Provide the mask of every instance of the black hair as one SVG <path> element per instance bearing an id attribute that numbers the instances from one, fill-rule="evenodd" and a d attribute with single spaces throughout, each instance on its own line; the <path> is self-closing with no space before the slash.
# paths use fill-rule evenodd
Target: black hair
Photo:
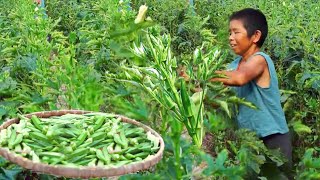
<path id="1" fill-rule="evenodd" d="M 233 20 L 241 20 L 247 32 L 248 36 L 249 37 L 250 37 L 258 30 L 262 31 L 261 32 L 261 37 L 257 43 L 257 44 L 260 48 L 263 44 L 267 36 L 268 32 L 268 26 L 266 18 L 264 14 L 259 10 L 251 8 L 246 8 L 239 11 L 234 12 L 229 18 L 229 22 Z"/>

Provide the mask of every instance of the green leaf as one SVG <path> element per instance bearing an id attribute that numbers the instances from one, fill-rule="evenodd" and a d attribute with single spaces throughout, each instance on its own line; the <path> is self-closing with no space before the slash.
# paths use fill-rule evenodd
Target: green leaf
<path id="1" fill-rule="evenodd" d="M 257 108 L 254 104 L 250 102 L 245 100 L 244 98 L 240 98 L 235 96 L 232 96 L 228 98 L 227 101 L 227 102 L 239 104 L 247 106 L 253 109 L 257 109 Z"/>
<path id="2" fill-rule="evenodd" d="M 155 22 L 147 22 L 147 21 L 142 23 L 136 24 L 132 23 L 129 27 L 128 29 L 122 30 L 117 30 L 113 32 L 110 33 L 110 38 L 115 38 L 117 37 L 130 35 L 132 33 L 142 29 L 150 27 L 155 25 Z"/>
<path id="3" fill-rule="evenodd" d="M 11 94 L 15 90 L 17 86 L 17 82 L 10 77 L 6 77 L 5 79 L 0 78 L 0 95 L 6 95 Z M 3 75 L 4 74 L 0 74 L 2 77 Z"/>
<path id="4" fill-rule="evenodd" d="M 208 167 L 204 169 L 203 174 L 207 176 L 210 176 L 208 175 L 212 174 L 213 170 L 214 170 L 215 166 L 212 156 L 208 154 L 205 153 L 201 155 L 203 157 L 201 157 L 205 162 L 206 160 L 207 166 Z"/>
<path id="5" fill-rule="evenodd" d="M 51 175 L 45 174 L 39 174 L 39 179 L 44 180 L 55 180 L 56 178 L 56 177 Z"/>
<path id="6" fill-rule="evenodd" d="M 181 79 L 181 85 L 180 94 L 183 105 L 184 110 L 187 116 L 188 117 L 194 116 L 193 115 L 193 111 L 192 111 L 190 98 L 188 94 L 188 92 L 186 88 L 186 84 L 184 80 Z M 191 125 L 194 126 L 194 124 Z"/>
<path id="7" fill-rule="evenodd" d="M 75 32 L 70 32 L 69 37 L 69 42 L 73 44 L 77 43 L 76 42 L 77 36 Z"/>
<path id="8" fill-rule="evenodd" d="M 308 133 L 308 134 L 312 132 L 311 128 L 301 123 L 303 122 L 300 121 L 296 121 L 292 123 L 294 124 L 292 125 L 295 132 L 297 132 L 299 134 Z"/>
<path id="9" fill-rule="evenodd" d="M 1 156 L 0 157 L 0 167 L 4 166 L 8 161 L 4 158 Z"/>
<path id="10" fill-rule="evenodd" d="M 110 44 L 110 49 L 114 51 L 115 52 L 117 56 L 125 58 L 130 58 L 134 57 L 134 55 L 130 50 L 125 48 L 120 44 L 114 41 L 111 41 Z"/>
<path id="11" fill-rule="evenodd" d="M 12 169 L 8 169 L 0 168 L 0 179 L 12 180 L 16 180 L 19 173 L 21 173 L 23 169 L 21 167 L 17 166 L 16 166 Z"/>
<path id="12" fill-rule="evenodd" d="M 228 157 L 228 153 L 226 149 L 225 149 L 221 151 L 218 155 L 215 162 L 216 162 L 216 165 L 221 168 L 224 168 L 224 164 L 226 161 Z"/>
<path id="13" fill-rule="evenodd" d="M 214 100 L 215 103 L 219 104 L 222 108 L 227 114 L 231 119 L 231 112 L 229 111 L 229 107 L 227 102 L 226 101 L 218 100 Z"/>
<path id="14" fill-rule="evenodd" d="M 244 162 L 248 159 L 248 155 L 246 151 L 244 150 L 246 149 L 240 149 L 237 155 L 239 160 L 242 162 Z"/>
<path id="15" fill-rule="evenodd" d="M 249 162 L 249 167 L 255 171 L 256 173 L 260 173 L 260 167 L 258 163 L 252 162 L 250 164 Z"/>
<path id="16" fill-rule="evenodd" d="M 7 114 L 7 113 L 6 109 L 5 109 L 1 107 L 0 108 L 0 118 L 1 120 L 3 116 Z M 0 120 L 0 124 L 1 126 L 1 122 Z"/>

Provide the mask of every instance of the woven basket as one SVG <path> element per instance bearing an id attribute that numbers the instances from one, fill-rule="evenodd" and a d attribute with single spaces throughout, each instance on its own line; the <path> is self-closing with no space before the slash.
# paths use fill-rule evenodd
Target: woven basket
<path id="1" fill-rule="evenodd" d="M 90 167 L 86 166 L 78 167 L 66 167 L 62 165 L 50 165 L 42 163 L 37 163 L 30 160 L 26 158 L 19 156 L 12 152 L 0 147 L 0 155 L 12 162 L 19 165 L 24 168 L 40 173 L 49 174 L 57 176 L 61 176 L 71 178 L 82 178 L 86 179 L 90 178 L 107 177 L 118 176 L 136 172 L 148 169 L 158 163 L 161 159 L 163 154 L 164 148 L 164 142 L 162 138 L 159 134 L 149 127 L 141 123 L 136 121 L 120 115 L 115 115 L 118 117 L 124 122 L 130 123 L 140 127 L 144 128 L 146 132 L 149 131 L 154 135 L 160 139 L 160 148 L 158 152 L 141 161 L 132 163 L 118 167 L 109 168 L 99 167 Z M 88 113 L 91 111 L 69 110 L 62 110 L 58 111 L 50 111 L 38 112 L 30 114 L 24 116 L 30 118 L 33 114 L 41 118 L 45 118 L 53 116 L 61 116 L 67 114 L 83 114 Z M 14 123 L 18 123 L 19 119 L 11 119 L 7 121 L 0 126 L 0 131 L 6 128 Z"/>

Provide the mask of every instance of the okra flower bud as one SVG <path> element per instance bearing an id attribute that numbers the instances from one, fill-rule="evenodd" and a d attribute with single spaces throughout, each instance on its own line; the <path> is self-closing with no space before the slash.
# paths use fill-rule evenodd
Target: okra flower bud
<path id="1" fill-rule="evenodd" d="M 137 24 L 141 23 L 145 20 L 148 7 L 145 5 L 141 5 L 139 9 L 139 12 L 134 22 L 136 24 Z"/>

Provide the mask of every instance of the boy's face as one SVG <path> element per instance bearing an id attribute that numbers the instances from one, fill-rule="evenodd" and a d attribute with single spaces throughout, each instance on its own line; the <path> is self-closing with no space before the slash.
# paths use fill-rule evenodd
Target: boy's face
<path id="1" fill-rule="evenodd" d="M 234 19 L 236 20 L 231 20 L 229 24 L 229 42 L 230 46 L 234 52 L 238 55 L 243 56 L 254 43 L 253 42 L 253 38 L 248 37 L 247 31 L 246 30 L 241 20 L 238 20 Z"/>

